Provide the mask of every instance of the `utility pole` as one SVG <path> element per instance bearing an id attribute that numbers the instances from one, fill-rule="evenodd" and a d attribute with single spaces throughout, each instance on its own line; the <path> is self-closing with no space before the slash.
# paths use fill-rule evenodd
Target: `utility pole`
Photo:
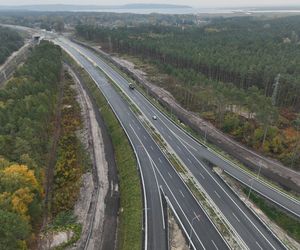
<path id="1" fill-rule="evenodd" d="M 249 201 L 250 195 L 252 190 L 254 178 L 253 178 L 249 181 L 251 181 L 251 184 L 247 198 L 247 201 Z M 260 160 L 259 163 L 259 169 L 256 179 L 258 180 L 260 175 L 262 164 Z"/>
<path id="2" fill-rule="evenodd" d="M 273 86 L 274 86 L 272 97 L 272 105 L 275 106 L 276 106 L 278 94 L 279 86 L 280 82 L 279 82 L 281 75 L 282 74 L 278 74 L 276 78 L 275 77 L 275 82 Z"/>

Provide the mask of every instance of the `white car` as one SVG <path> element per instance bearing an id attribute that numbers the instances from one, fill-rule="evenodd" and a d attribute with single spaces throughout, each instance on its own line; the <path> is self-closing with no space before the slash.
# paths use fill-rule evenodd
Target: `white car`
<path id="1" fill-rule="evenodd" d="M 157 116 L 153 115 L 155 116 L 152 116 L 153 121 L 154 120 L 157 120 Z"/>

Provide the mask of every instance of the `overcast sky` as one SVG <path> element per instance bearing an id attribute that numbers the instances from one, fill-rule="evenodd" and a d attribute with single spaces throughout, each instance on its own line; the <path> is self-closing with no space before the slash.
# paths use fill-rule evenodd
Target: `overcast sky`
<path id="1" fill-rule="evenodd" d="M 65 4 L 81 4 L 88 5 L 86 4 L 107 5 L 115 5 L 131 3 L 158 3 L 177 4 L 181 4 L 199 7 L 216 6 L 222 7 L 225 6 L 253 6 L 258 5 L 256 6 L 269 5 L 300 5 L 300 0 L 208 0 L 210 1 L 204 0 L 162 0 L 164 1 L 158 0 L 84 0 L 86 1 L 78 0 L 65 0 L 61 1 L 57 0 L 0 0 L 0 5 L 15 5 L 38 4 L 58 4 L 56 3 Z"/>

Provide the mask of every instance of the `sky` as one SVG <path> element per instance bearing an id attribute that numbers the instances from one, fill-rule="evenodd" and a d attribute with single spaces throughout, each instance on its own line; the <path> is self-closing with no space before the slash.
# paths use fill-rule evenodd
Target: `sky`
<path id="1" fill-rule="evenodd" d="M 300 0 L 208 0 L 210 1 L 204 0 L 162 0 L 164 1 L 158 0 L 84 0 L 86 1 L 78 0 L 65 0 L 61 1 L 57 0 L 0 0 L 0 5 L 17 5 L 40 4 L 77 4 L 86 5 L 90 4 L 101 5 L 120 5 L 130 3 L 159 3 L 174 4 L 178 4 L 189 5 L 195 7 L 219 7 L 230 6 L 228 7 L 235 6 L 235 7 L 242 6 L 252 6 L 285 5 L 300 5 Z"/>

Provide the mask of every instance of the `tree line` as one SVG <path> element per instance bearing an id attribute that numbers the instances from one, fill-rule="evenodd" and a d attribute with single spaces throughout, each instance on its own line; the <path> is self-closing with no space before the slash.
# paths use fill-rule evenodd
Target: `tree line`
<path id="1" fill-rule="evenodd" d="M 300 136 L 299 118 L 298 114 L 300 106 L 300 86 L 299 82 L 300 48 L 298 37 L 300 30 L 297 24 L 300 17 L 291 17 L 282 19 L 266 20 L 257 20 L 253 18 L 239 18 L 215 19 L 210 24 L 203 27 L 173 27 L 144 25 L 127 28 L 115 28 L 111 29 L 88 25 L 78 25 L 76 29 L 77 35 L 85 39 L 100 42 L 103 49 L 109 52 L 117 52 L 123 55 L 127 54 L 136 56 L 143 65 L 154 65 L 159 75 L 168 75 L 159 82 L 155 76 L 152 80 L 172 93 L 178 102 L 186 108 L 201 115 L 221 129 L 245 144 L 280 160 L 289 167 L 299 169 L 300 160 L 299 147 Z"/>
<path id="2" fill-rule="evenodd" d="M 23 44 L 23 39 L 19 33 L 15 31 L 8 28 L 2 27 L 0 25 L 0 64 L 3 64 L 5 61 L 12 53 L 13 52 L 19 49 Z"/>
<path id="3" fill-rule="evenodd" d="M 210 79 L 226 83 L 233 83 L 237 88 L 247 89 L 254 85 L 262 90 L 266 96 L 271 96 L 274 89 L 274 81 L 277 75 L 281 74 L 280 83 L 276 100 L 276 106 L 292 107 L 299 110 L 300 106 L 300 92 L 299 77 L 300 55 L 299 37 L 300 31 L 299 26 L 300 16 L 269 20 L 258 20 L 254 18 L 242 18 L 214 19 L 207 25 L 202 27 L 190 26 L 186 27 L 140 25 L 140 26 L 110 29 L 91 25 L 80 25 L 76 27 L 77 34 L 89 40 L 96 40 L 101 42 L 105 49 L 138 55 L 180 68 L 191 69 L 204 75 Z"/>
<path id="4" fill-rule="evenodd" d="M 0 249 L 26 249 L 28 244 L 34 240 L 34 232 L 38 229 L 41 221 L 42 211 L 42 202 L 44 195 L 44 191 L 43 187 L 45 172 L 45 167 L 47 160 L 47 154 L 49 150 L 52 132 L 52 120 L 55 109 L 62 66 L 61 59 L 62 54 L 60 48 L 48 42 L 43 42 L 35 48 L 26 63 L 18 69 L 14 76 L 7 84 L 4 88 L 0 89 L 0 202 Z"/>

